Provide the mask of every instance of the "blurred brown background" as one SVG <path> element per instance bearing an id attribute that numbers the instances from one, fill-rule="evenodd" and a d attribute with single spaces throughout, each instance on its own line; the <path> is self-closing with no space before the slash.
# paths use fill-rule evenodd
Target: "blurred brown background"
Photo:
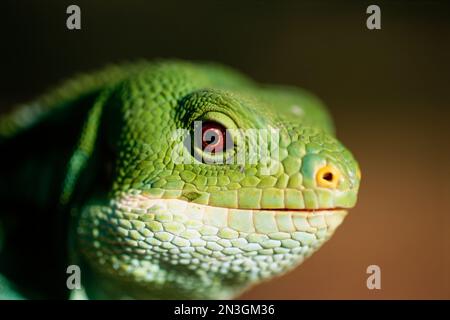
<path id="1" fill-rule="evenodd" d="M 248 299 L 450 299 L 450 145 L 449 104 L 450 64 L 449 60 L 450 36 L 449 6 L 442 1 L 376 1 L 381 8 L 382 30 L 370 31 L 366 28 L 366 9 L 370 2 L 327 3 L 322 1 L 294 2 L 247 1 L 243 3 L 224 1 L 166 1 L 159 3 L 144 1 L 56 1 L 3 1 L 0 23 L 0 111 L 31 98 L 74 72 L 91 70 L 112 62 L 155 57 L 218 61 L 233 66 L 260 81 L 296 85 L 313 91 L 327 103 L 335 119 L 339 138 L 352 150 L 362 167 L 363 177 L 359 202 L 332 239 L 300 267 L 282 277 L 255 287 L 241 297 Z M 82 31 L 70 31 L 65 28 L 66 6 L 75 3 L 82 8 Z M 368 290 L 366 286 L 366 267 L 372 264 L 380 265 L 382 274 L 381 290 Z"/>

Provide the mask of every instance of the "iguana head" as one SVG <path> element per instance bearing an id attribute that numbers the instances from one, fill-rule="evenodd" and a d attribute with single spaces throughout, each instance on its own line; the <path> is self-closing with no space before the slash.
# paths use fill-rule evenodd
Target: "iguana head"
<path id="1" fill-rule="evenodd" d="M 261 86 L 235 72 L 218 66 L 177 63 L 150 65 L 123 81 L 112 90 L 102 107 L 106 125 L 102 129 L 114 161 L 110 193 L 93 199 L 83 207 L 77 225 L 78 246 L 97 280 L 88 288 L 88 294 L 107 297 L 162 298 L 228 298 L 250 285 L 279 274 L 298 265 L 328 239 L 356 201 L 360 178 L 359 168 L 351 153 L 335 138 L 329 116 L 316 98 L 298 89 Z"/>

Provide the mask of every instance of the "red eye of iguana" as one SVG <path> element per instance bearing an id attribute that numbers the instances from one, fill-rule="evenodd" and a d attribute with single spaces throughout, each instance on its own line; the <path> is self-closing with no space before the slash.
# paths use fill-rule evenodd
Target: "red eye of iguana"
<path id="1" fill-rule="evenodd" d="M 216 122 L 209 121 L 202 124 L 202 146 L 205 151 L 211 153 L 216 153 L 221 152 L 225 149 L 226 143 L 226 129 L 220 124 Z"/>

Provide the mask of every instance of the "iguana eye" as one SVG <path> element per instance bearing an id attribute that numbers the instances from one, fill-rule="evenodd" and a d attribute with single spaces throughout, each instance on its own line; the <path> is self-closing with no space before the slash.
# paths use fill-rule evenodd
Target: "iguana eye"
<path id="1" fill-rule="evenodd" d="M 204 151 L 208 152 L 213 154 L 221 152 L 225 149 L 226 145 L 226 136 L 227 138 L 226 129 L 222 125 L 216 122 L 211 121 L 207 121 L 202 123 L 202 147 Z"/>
<path id="2" fill-rule="evenodd" d="M 224 114 L 211 112 L 205 115 L 204 115 L 198 120 L 194 121 L 193 126 L 193 134 L 190 135 L 193 148 L 191 149 L 192 155 L 197 161 L 206 164 L 213 164 L 217 165 L 224 164 L 231 164 L 235 161 L 234 157 L 236 153 L 236 147 L 234 143 L 235 136 L 237 137 L 239 133 L 233 121 Z M 216 121 L 215 118 L 221 119 Z"/>

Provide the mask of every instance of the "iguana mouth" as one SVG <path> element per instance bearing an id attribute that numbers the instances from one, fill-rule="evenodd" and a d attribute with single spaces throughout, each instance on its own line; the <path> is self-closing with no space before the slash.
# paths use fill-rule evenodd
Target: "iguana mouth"
<path id="1" fill-rule="evenodd" d="M 157 199 L 149 197 L 145 195 L 129 195 L 123 195 L 116 203 L 118 210 L 123 210 L 141 215 L 150 215 L 153 219 L 158 217 L 164 220 L 164 215 L 171 215 L 173 220 L 176 215 L 179 220 L 187 220 L 194 219 L 206 225 L 210 225 L 219 228 L 232 228 L 239 232 L 253 232 L 267 234 L 274 232 L 288 232 L 303 231 L 304 227 L 312 221 L 312 225 L 318 228 L 335 229 L 342 221 L 347 213 L 347 208 L 296 209 L 282 209 L 260 208 L 256 209 L 230 208 L 220 207 L 195 203 L 180 199 Z"/>
<path id="2" fill-rule="evenodd" d="M 315 209 L 307 208 L 302 209 L 284 208 L 269 208 L 251 209 L 257 211 L 259 210 L 264 211 L 278 211 L 283 212 L 287 211 L 296 212 L 306 212 L 310 213 L 326 211 L 346 211 L 352 208 L 338 207 L 333 207 L 331 208 L 313 208 Z"/>

